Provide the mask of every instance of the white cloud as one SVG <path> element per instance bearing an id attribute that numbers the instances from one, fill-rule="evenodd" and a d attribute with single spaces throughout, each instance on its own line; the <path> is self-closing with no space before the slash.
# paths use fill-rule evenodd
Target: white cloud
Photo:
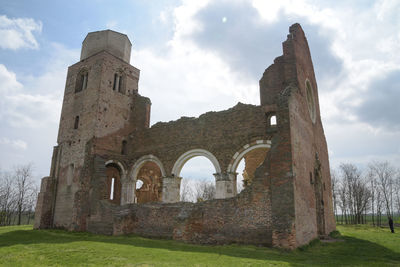
<path id="1" fill-rule="evenodd" d="M 38 76 L 21 76 L 18 81 L 16 74 L 8 70 L 4 65 L 0 64 L 0 119 L 3 125 L 7 124 L 13 127 L 22 128 L 41 128 L 53 124 L 58 124 L 68 63 L 71 63 L 72 59 L 77 57 L 77 51 L 73 50 L 69 50 L 58 44 L 52 44 L 53 54 L 49 60 L 49 64 L 42 75 Z"/>
<path id="2" fill-rule="evenodd" d="M 257 103 L 258 99 L 258 84 L 250 84 L 233 73 L 227 64 L 214 54 L 200 49 L 189 42 L 177 38 L 169 43 L 168 52 L 161 56 L 153 51 L 147 49 L 137 50 L 133 50 L 131 62 L 141 70 L 141 75 L 139 92 L 143 95 L 150 97 L 152 104 L 152 122 L 162 121 L 166 121 L 179 118 L 181 116 L 197 116 L 205 112 L 212 110 L 220 110 L 230 108 L 240 101 L 248 103 Z"/>
<path id="3" fill-rule="evenodd" d="M 365 101 L 365 94 L 371 82 L 380 77 L 385 76 L 400 66 L 400 34 L 398 30 L 400 26 L 400 20 L 397 15 L 400 8 L 399 1 L 378 1 L 375 5 L 359 7 L 353 4 L 343 5 L 328 2 L 323 4 L 315 1 L 295 1 L 289 0 L 276 2 L 253 0 L 252 4 L 258 11 L 264 23 L 269 24 L 276 22 L 284 17 L 317 26 L 319 35 L 330 42 L 330 52 L 343 63 L 340 72 L 321 78 L 317 77 L 320 90 L 319 94 L 322 114 L 333 164 L 343 160 L 361 162 L 372 159 L 390 159 L 397 153 L 390 148 L 399 146 L 393 145 L 400 136 L 396 131 L 386 131 L 370 122 L 361 121 L 355 110 Z M 153 102 L 152 116 L 165 121 L 179 114 L 193 116 L 208 110 L 226 108 L 236 101 L 258 104 L 258 84 L 248 80 L 243 80 L 243 75 L 235 71 L 215 52 L 201 49 L 194 39 L 188 38 L 192 33 L 204 29 L 202 23 L 196 19 L 196 14 L 207 6 L 211 1 L 185 1 L 173 11 L 175 26 L 173 38 L 168 43 L 167 52 L 161 55 L 146 49 L 133 52 L 133 61 L 142 71 L 140 91 L 143 95 L 150 96 Z M 369 151 L 366 147 L 372 147 Z M 314 63 L 319 61 L 314 59 Z"/>
<path id="4" fill-rule="evenodd" d="M 49 44 L 48 62 L 39 76 L 28 76 L 12 72 L 4 65 L 0 63 L 0 123 L 2 126 L 0 129 L 0 145 L 4 146 L 0 151 L 0 156 L 3 160 L 3 166 L 9 168 L 17 163 L 35 162 L 37 173 L 42 176 L 47 174 L 51 160 L 52 147 L 55 145 L 67 70 L 67 67 L 79 59 L 79 50 L 70 50 L 59 44 Z"/>
<path id="5" fill-rule="evenodd" d="M 26 142 L 22 140 L 17 139 L 15 140 L 11 140 L 7 138 L 3 137 L 1 138 L 0 139 L 0 145 L 6 145 L 10 146 L 14 148 L 23 150 L 27 149 L 28 146 Z"/>
<path id="6" fill-rule="evenodd" d="M 25 48 L 36 49 L 40 47 L 34 35 L 34 32 L 41 33 L 42 29 L 42 23 L 31 18 L 9 18 L 4 15 L 0 15 L 0 48 L 16 50 L 21 48 Z"/>

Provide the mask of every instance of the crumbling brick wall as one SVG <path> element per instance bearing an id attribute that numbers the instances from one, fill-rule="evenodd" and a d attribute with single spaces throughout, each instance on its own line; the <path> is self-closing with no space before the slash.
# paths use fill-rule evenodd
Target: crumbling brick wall
<path id="1" fill-rule="evenodd" d="M 198 118 L 184 118 L 166 123 L 158 123 L 149 128 L 150 100 L 137 94 L 138 70 L 107 52 L 103 51 L 70 68 L 73 73 L 78 73 L 81 65 L 87 64 L 90 71 L 90 62 L 97 66 L 88 74 L 98 79 L 98 90 L 88 90 L 85 100 L 81 100 L 75 95 L 68 96 L 72 77 L 68 76 L 60 126 L 59 147 L 65 149 L 56 156 L 52 169 L 57 169 L 49 179 L 42 181 L 47 185 L 38 201 L 36 228 L 55 227 L 60 226 L 73 230 L 85 230 L 96 233 L 109 234 L 122 234 L 135 233 L 144 236 L 170 238 L 187 242 L 210 244 L 218 244 L 235 242 L 293 248 L 305 244 L 322 234 L 327 234 L 335 229 L 332 207 L 328 153 L 319 110 L 317 86 L 307 41 L 300 25 L 295 24 L 290 27 L 288 38 L 283 44 L 283 55 L 275 59 L 273 64 L 267 68 L 260 81 L 260 106 L 241 104 L 225 111 L 205 113 Z M 217 170 L 216 179 L 231 179 L 234 171 L 233 164 L 242 150 L 264 143 L 268 151 L 262 164 L 255 170 L 252 183 L 236 196 L 197 203 L 159 203 L 129 204 L 127 193 L 136 178 L 134 172 L 148 160 L 157 164 L 163 177 L 161 184 L 179 174 L 174 172 L 177 162 L 185 153 L 194 149 L 201 149 L 212 155 Z M 121 206 L 103 198 L 108 192 L 106 168 L 111 165 L 118 169 L 121 179 Z M 122 94 L 113 93 L 111 81 L 114 71 L 125 70 L 128 85 Z M 65 113 L 70 121 L 77 110 L 87 110 L 86 118 L 82 118 L 82 132 L 72 131 L 63 117 Z M 74 190 L 66 197 L 61 193 L 67 190 L 68 165 L 71 158 L 80 159 L 73 180 Z M 44 199 L 49 199 L 53 194 L 56 205 L 44 205 Z M 78 148 L 68 148 L 68 141 L 81 143 Z M 277 125 L 270 125 L 271 116 L 276 116 Z M 46 220 L 49 216 L 57 219 Z M 93 127 L 86 126 L 94 122 Z"/>

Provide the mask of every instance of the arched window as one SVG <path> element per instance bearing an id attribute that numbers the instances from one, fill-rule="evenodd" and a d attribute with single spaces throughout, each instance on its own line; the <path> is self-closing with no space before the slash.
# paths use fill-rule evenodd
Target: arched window
<path id="1" fill-rule="evenodd" d="M 275 112 L 270 112 L 266 114 L 267 120 L 267 126 L 269 127 L 273 127 L 277 126 L 277 117 Z"/>
<path id="2" fill-rule="evenodd" d="M 104 198 L 109 200 L 111 202 L 119 205 L 121 202 L 121 172 L 119 166 L 116 164 L 110 163 L 112 164 L 107 164 L 106 169 L 106 177 L 107 175 L 106 183 L 106 187 L 104 191 L 105 195 L 104 194 Z"/>
<path id="3" fill-rule="evenodd" d="M 123 76 L 122 72 L 118 72 L 114 74 L 114 77 L 113 90 L 123 94 L 125 93 L 125 83 L 124 74 Z"/>
<path id="4" fill-rule="evenodd" d="M 272 126 L 276 126 L 277 123 L 276 119 L 276 115 L 272 115 L 270 118 L 270 125 Z"/>
<path id="5" fill-rule="evenodd" d="M 79 116 L 76 116 L 75 119 L 74 125 L 74 129 L 78 129 L 79 125 Z"/>
<path id="6" fill-rule="evenodd" d="M 312 87 L 310 81 L 307 79 L 305 83 L 306 83 L 306 96 L 307 104 L 311 120 L 314 124 L 316 121 L 316 109 L 314 96 Z"/>
<path id="7" fill-rule="evenodd" d="M 141 166 L 137 174 L 136 178 L 135 193 L 136 199 L 136 203 L 140 203 L 157 202 L 161 201 L 162 197 L 162 175 L 161 170 L 157 164 L 153 162 L 149 161 Z"/>
<path id="8" fill-rule="evenodd" d="M 75 93 L 81 92 L 83 90 L 87 88 L 88 76 L 88 71 L 84 69 L 85 70 L 80 71 L 78 75 L 77 76 L 76 84 L 75 89 Z"/>

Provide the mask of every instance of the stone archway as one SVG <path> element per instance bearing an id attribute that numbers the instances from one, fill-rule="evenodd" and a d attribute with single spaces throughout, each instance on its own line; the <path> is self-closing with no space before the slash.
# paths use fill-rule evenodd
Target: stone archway
<path id="1" fill-rule="evenodd" d="M 215 198 L 220 199 L 234 196 L 235 194 L 230 178 L 227 174 L 222 172 L 218 159 L 210 152 L 206 150 L 202 149 L 192 149 L 182 154 L 177 160 L 174 165 L 172 169 L 172 177 L 169 178 L 170 185 L 164 189 L 166 193 L 163 196 L 166 202 L 175 202 L 179 201 L 180 191 L 180 185 L 182 177 L 180 175 L 182 169 L 186 162 L 195 157 L 201 156 L 205 157 L 210 160 L 216 170 L 214 174 L 216 183 L 216 191 Z"/>
<path id="2" fill-rule="evenodd" d="M 151 155 L 145 155 L 138 159 L 132 167 L 129 175 L 129 179 L 127 179 L 126 188 L 127 203 L 143 203 L 147 202 L 160 201 L 159 196 L 162 192 L 161 185 L 166 174 L 164 167 L 161 161 L 155 156 L 150 154 Z M 142 187 L 138 189 L 135 187 L 139 179 L 144 183 Z"/>
<path id="3" fill-rule="evenodd" d="M 125 177 L 126 176 L 126 172 L 124 167 L 120 162 L 112 160 L 110 160 L 105 163 L 106 171 L 106 186 L 105 190 L 106 194 L 105 198 L 109 200 L 112 203 L 120 205 L 122 202 L 122 181 Z"/>
<path id="4" fill-rule="evenodd" d="M 245 159 L 245 167 L 243 175 L 245 180 L 244 179 L 245 185 L 250 184 L 254 176 L 254 173 L 257 167 L 264 161 L 266 154 L 268 150 L 271 146 L 271 140 L 259 140 L 245 145 L 238 151 L 234 154 L 229 165 L 228 164 L 227 173 L 236 177 L 238 173 L 237 174 L 237 169 L 240 163 L 243 158 Z"/>
<path id="5" fill-rule="evenodd" d="M 180 173 L 185 163 L 189 160 L 194 157 L 201 156 L 203 156 L 209 159 L 214 166 L 216 171 L 216 173 L 220 173 L 221 169 L 218 161 L 216 157 L 210 152 L 206 150 L 202 149 L 193 149 L 188 151 L 181 155 L 175 163 L 171 172 L 173 176 L 178 177 L 180 176 Z"/>

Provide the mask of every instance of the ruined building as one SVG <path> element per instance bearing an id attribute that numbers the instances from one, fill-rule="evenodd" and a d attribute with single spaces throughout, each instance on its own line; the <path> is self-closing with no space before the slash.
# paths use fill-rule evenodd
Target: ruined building
<path id="1" fill-rule="evenodd" d="M 266 69 L 260 81 L 260 105 L 239 104 L 225 111 L 206 113 L 197 118 L 183 118 L 167 123 L 161 122 L 149 127 L 151 100 L 138 94 L 139 69 L 129 65 L 131 44 L 127 36 L 110 30 L 89 33 L 83 42 L 80 61 L 68 68 L 57 142 L 53 152 L 50 176 L 43 178 L 37 204 L 34 228 L 38 229 L 55 228 L 114 235 L 133 233 L 146 237 L 166 238 L 204 244 L 243 243 L 292 248 L 305 244 L 311 240 L 328 234 L 335 229 L 332 205 L 331 184 L 327 146 L 321 121 L 317 86 L 308 44 L 300 24 L 293 24 L 283 46 L 283 55 L 276 58 L 273 64 Z M 180 202 L 180 173 L 185 162 L 196 156 L 203 156 L 209 159 L 215 168 L 216 199 L 197 203 Z M 236 182 L 236 170 L 242 157 L 246 162 L 246 188 L 237 195 Z"/>

